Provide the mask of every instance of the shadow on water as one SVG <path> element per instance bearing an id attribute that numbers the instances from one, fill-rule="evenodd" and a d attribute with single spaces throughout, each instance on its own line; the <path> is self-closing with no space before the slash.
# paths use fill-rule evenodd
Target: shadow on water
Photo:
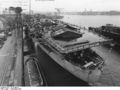
<path id="1" fill-rule="evenodd" d="M 120 45 L 116 45 L 111 47 L 110 45 L 104 45 L 102 46 L 110 50 L 111 48 L 111 50 L 116 52 L 120 54 Z"/>

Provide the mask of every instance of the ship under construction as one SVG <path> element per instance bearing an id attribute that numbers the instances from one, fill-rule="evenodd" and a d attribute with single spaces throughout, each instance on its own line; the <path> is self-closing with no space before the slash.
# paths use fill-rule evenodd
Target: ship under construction
<path id="1" fill-rule="evenodd" d="M 101 76 L 102 69 L 105 63 L 104 59 L 93 50 L 92 47 L 96 47 L 104 44 L 108 44 L 112 41 L 110 40 L 103 39 L 99 40 L 94 40 L 86 39 L 84 35 L 86 34 L 81 30 L 81 29 L 74 25 L 66 23 L 56 20 L 51 20 L 52 25 L 48 27 L 50 28 L 44 28 L 42 32 L 36 33 L 34 36 L 32 32 L 31 35 L 33 37 L 33 41 L 37 44 L 39 44 L 40 48 L 47 54 L 58 64 L 65 69 L 71 73 L 75 76 L 87 82 L 91 85 L 97 85 L 97 81 L 98 81 L 100 74 Z M 39 36 L 40 35 L 42 36 Z"/>

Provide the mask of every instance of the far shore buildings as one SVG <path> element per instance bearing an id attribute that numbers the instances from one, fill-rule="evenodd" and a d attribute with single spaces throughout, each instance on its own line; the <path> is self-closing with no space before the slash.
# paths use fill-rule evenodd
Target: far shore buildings
<path id="1" fill-rule="evenodd" d="M 3 14 L 15 14 L 15 12 L 14 11 L 9 9 L 10 8 L 5 8 L 2 13 Z"/>

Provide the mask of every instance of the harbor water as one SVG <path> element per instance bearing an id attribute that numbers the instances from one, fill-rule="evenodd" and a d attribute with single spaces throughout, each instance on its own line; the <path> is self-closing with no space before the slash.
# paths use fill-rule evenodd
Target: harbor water
<path id="1" fill-rule="evenodd" d="M 104 86 L 120 86 L 120 52 L 117 52 L 119 51 L 112 48 L 107 46 L 108 47 L 104 46 L 100 46 L 98 47 L 91 48 L 94 49 L 105 61 L 105 65 L 103 69 L 103 71 L 97 84 Z M 118 26 L 120 26 L 120 16 L 88 16 L 72 15 L 64 15 L 64 18 L 61 20 L 72 24 L 73 24 L 84 27 L 90 27 L 88 26 L 97 27 L 107 24 L 112 24 Z M 91 36 L 88 38 L 92 38 L 94 41 L 94 38 L 98 38 L 99 36 L 93 34 L 93 33 L 85 31 L 87 33 L 89 33 L 87 34 Z"/>
<path id="2" fill-rule="evenodd" d="M 117 26 L 120 26 L 120 16 L 107 16 L 103 15 L 103 16 L 98 15 L 94 16 L 88 15 L 90 16 L 85 15 L 87 16 L 75 15 L 64 15 L 63 21 L 68 22 L 72 24 L 75 24 L 84 27 L 82 26 L 89 27 L 89 26 L 96 27 L 101 26 L 107 24 L 113 24 Z"/>

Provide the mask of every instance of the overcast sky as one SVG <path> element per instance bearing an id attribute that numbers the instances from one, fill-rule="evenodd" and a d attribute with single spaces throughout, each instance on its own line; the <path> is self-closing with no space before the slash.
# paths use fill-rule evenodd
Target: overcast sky
<path id="1" fill-rule="evenodd" d="M 31 5 L 32 10 L 37 11 L 54 11 L 56 7 L 57 8 L 64 8 L 61 10 L 68 11 L 82 11 L 86 9 L 86 10 L 101 11 L 117 10 L 120 11 L 120 0 L 51 0 L 53 1 L 48 0 L 42 1 L 44 0 L 31 0 L 32 4 Z M 29 3 L 29 0 L 0 0 L 0 8 L 2 8 L 11 6 L 15 6 L 24 5 L 22 6 L 26 9 L 30 8 L 28 7 Z"/>

